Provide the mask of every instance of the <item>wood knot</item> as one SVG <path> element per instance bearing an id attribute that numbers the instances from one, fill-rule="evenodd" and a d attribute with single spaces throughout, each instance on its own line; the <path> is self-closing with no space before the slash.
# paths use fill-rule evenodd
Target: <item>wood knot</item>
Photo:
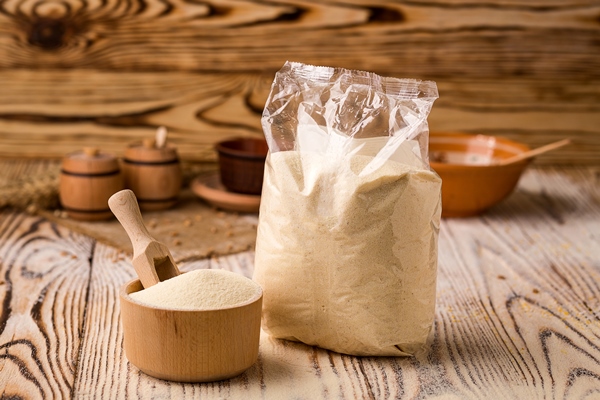
<path id="1" fill-rule="evenodd" d="M 292 9 L 284 12 L 272 21 L 275 22 L 290 22 L 297 21 L 301 20 L 304 15 L 307 11 L 303 9 L 299 8 L 294 8 Z"/>
<path id="2" fill-rule="evenodd" d="M 406 19 L 404 15 L 400 10 L 392 8 L 376 7 L 369 7 L 370 13 L 369 22 L 391 23 L 395 23 L 404 22 Z"/>
<path id="3" fill-rule="evenodd" d="M 32 23 L 29 34 L 29 43 L 47 50 L 53 50 L 59 48 L 65 43 L 69 29 L 65 21 L 61 19 L 40 18 Z"/>

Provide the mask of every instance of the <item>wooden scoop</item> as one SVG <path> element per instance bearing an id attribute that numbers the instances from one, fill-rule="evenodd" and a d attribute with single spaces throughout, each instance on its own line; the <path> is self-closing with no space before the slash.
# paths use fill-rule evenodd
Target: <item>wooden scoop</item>
<path id="1" fill-rule="evenodd" d="M 135 194 L 130 190 L 122 190 L 111 196 L 108 201 L 109 207 L 126 231 L 132 243 L 133 249 L 133 256 L 132 263 L 139 278 L 145 289 L 160 282 L 174 277 L 180 275 L 179 271 L 168 248 L 163 244 L 152 238 L 144 224 Z"/>

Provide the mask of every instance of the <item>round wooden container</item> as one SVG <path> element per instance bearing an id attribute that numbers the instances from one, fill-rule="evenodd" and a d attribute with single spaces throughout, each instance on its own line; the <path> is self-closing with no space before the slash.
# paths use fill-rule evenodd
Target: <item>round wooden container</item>
<path id="1" fill-rule="evenodd" d="M 243 303 L 227 308 L 211 310 L 184 310 L 164 309 L 145 305 L 134 300 L 128 295 L 144 288 L 138 279 L 122 285 L 120 292 L 121 318 L 123 325 L 125 354 L 130 362 L 148 375 L 162 379 L 184 382 L 207 382 L 230 378 L 238 375 L 253 365 L 258 358 L 263 290 L 258 286 L 255 296 Z"/>
<path id="2" fill-rule="evenodd" d="M 125 150 L 123 161 L 123 170 L 125 181 L 125 186 L 133 191 L 137 198 L 141 210 L 160 210 L 169 208 L 176 204 L 182 184 L 182 171 L 176 148 L 169 146 L 158 148 L 152 143 L 134 143 Z"/>
<path id="3" fill-rule="evenodd" d="M 92 221 L 112 218 L 113 215 L 108 206 L 108 200 L 110 196 L 123 188 L 123 180 L 117 158 L 112 154 L 100 152 L 96 149 L 87 148 L 82 151 L 69 154 L 63 159 L 60 178 L 59 195 L 62 206 L 70 217 L 74 219 Z"/>

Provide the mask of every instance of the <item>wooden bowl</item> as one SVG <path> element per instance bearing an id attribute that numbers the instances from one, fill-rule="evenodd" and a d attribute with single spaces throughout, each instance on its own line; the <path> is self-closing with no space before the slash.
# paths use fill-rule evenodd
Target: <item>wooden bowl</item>
<path id="1" fill-rule="evenodd" d="M 240 374 L 256 362 L 258 355 L 260 332 L 262 300 L 262 289 L 257 285 L 257 294 L 246 302 L 232 307 L 215 310 L 183 310 L 163 309 L 145 305 L 132 299 L 129 294 L 143 289 L 139 280 L 134 280 L 122 286 L 120 291 L 121 319 L 123 324 L 125 353 L 129 361 L 145 373 L 156 378 L 184 382 L 205 382 L 226 379 Z"/>
<path id="2" fill-rule="evenodd" d="M 498 160 L 505 159 L 529 150 L 528 146 L 504 138 L 484 135 L 473 135 L 461 133 L 430 133 L 429 151 L 431 167 L 438 173 L 442 180 L 442 217 L 466 217 L 480 214 L 505 198 L 513 191 L 530 160 L 525 160 L 509 165 L 494 165 Z"/>
<path id="3" fill-rule="evenodd" d="M 218 153 L 219 165 L 222 183 L 229 190 L 233 192 L 256 195 L 261 193 L 263 181 L 265 161 L 268 151 L 268 146 L 265 139 L 249 138 L 237 138 L 217 143 L 215 147 Z"/>

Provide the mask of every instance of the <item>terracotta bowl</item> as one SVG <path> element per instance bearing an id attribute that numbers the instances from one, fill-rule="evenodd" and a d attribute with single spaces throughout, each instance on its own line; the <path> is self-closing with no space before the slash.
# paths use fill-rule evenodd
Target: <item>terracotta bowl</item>
<path id="1" fill-rule="evenodd" d="M 529 150 L 529 146 L 499 137 L 458 133 L 431 133 L 430 138 L 429 154 L 431 167 L 438 173 L 442 180 L 442 217 L 466 217 L 479 214 L 506 198 L 514 189 L 517 184 L 522 173 L 531 161 L 527 160 L 507 165 L 494 165 L 500 160 L 505 159 Z"/>
<path id="2" fill-rule="evenodd" d="M 222 184 L 229 190 L 233 192 L 256 195 L 261 193 L 263 181 L 265 161 L 268 151 L 268 146 L 265 139 L 249 138 L 238 138 L 220 142 L 216 144 L 216 148 L 219 158 L 219 166 Z"/>

